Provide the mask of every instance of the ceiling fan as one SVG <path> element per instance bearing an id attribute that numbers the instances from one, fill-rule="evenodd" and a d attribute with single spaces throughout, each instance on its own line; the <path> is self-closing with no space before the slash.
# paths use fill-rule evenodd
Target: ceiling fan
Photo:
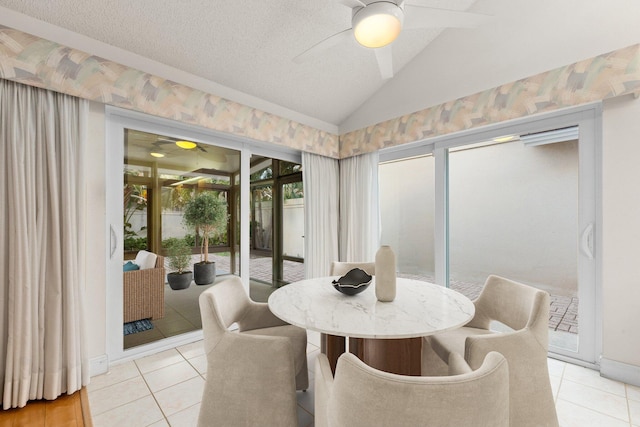
<path id="1" fill-rule="evenodd" d="M 373 49 L 375 53 L 382 78 L 387 79 L 393 77 L 392 44 L 403 29 L 430 28 L 475 28 L 488 21 L 490 17 L 482 14 L 449 10 L 434 8 L 421 4 L 419 0 L 385 0 L 366 3 L 360 0 L 343 0 L 340 2 L 352 9 L 352 27 L 331 36 L 319 42 L 293 59 L 294 63 L 301 63 L 329 48 L 354 37 L 358 43 L 367 48 Z"/>
<path id="2" fill-rule="evenodd" d="M 225 150 L 217 147 L 211 147 L 205 148 L 206 144 L 193 142 L 189 140 L 174 138 L 158 136 L 155 141 L 150 144 L 154 147 L 154 151 L 149 154 L 154 157 L 164 157 L 167 152 L 166 146 L 175 147 L 179 147 L 178 153 L 182 150 L 192 150 L 197 153 L 199 151 L 206 154 L 203 160 L 213 161 L 221 163 L 228 163 L 229 157 Z"/>
<path id="3" fill-rule="evenodd" d="M 167 144 L 176 145 L 181 148 L 186 149 L 191 149 L 195 148 L 201 151 L 206 153 L 207 151 L 201 144 L 197 144 L 193 142 L 189 141 L 184 141 L 175 139 L 161 138 L 161 137 L 151 144 L 155 147 L 159 148 Z"/>

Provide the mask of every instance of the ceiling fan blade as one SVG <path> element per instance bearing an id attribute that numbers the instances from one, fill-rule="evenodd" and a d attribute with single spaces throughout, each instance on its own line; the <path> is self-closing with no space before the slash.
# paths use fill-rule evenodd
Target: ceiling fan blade
<path id="1" fill-rule="evenodd" d="M 321 41 L 307 50 L 293 58 L 293 62 L 297 63 L 301 63 L 306 61 L 312 57 L 327 49 L 336 45 L 352 37 L 353 37 L 353 30 L 350 28 L 348 29 L 333 35 Z"/>
<path id="2" fill-rule="evenodd" d="M 491 16 L 468 12 L 447 10 L 428 7 L 411 2 L 405 2 L 405 15 L 403 27 L 407 29 L 416 28 L 474 28 L 487 23 L 491 20 Z"/>
<path id="3" fill-rule="evenodd" d="M 393 69 L 392 48 L 392 44 L 390 44 L 381 48 L 376 48 L 375 51 L 377 61 L 382 79 L 386 80 L 393 77 Z"/>
<path id="4" fill-rule="evenodd" d="M 158 147 L 162 145 L 169 144 L 173 144 L 176 142 L 172 140 L 163 139 L 159 139 L 155 141 L 151 144 L 157 147 Z"/>

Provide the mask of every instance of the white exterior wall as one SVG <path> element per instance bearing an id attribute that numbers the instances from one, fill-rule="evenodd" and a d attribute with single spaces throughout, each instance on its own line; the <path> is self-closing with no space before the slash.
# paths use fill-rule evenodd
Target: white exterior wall
<path id="1" fill-rule="evenodd" d="M 288 199 L 284 201 L 283 212 L 283 250 L 284 254 L 291 256 L 304 258 L 304 198 Z"/>
<path id="2" fill-rule="evenodd" d="M 384 164 L 379 168 L 380 210 L 381 232 L 380 245 L 390 245 L 396 255 L 398 271 L 408 274 L 425 275 L 432 275 L 434 271 L 434 212 L 435 208 L 434 173 L 435 162 L 432 156 Z"/>
<path id="3" fill-rule="evenodd" d="M 450 153 L 449 203 L 450 217 L 450 274 L 452 279 L 482 283 L 490 273 L 512 278 L 546 290 L 556 295 L 577 296 L 578 172 L 577 142 L 566 142 L 534 147 L 525 147 L 520 141 Z"/>
<path id="4" fill-rule="evenodd" d="M 520 142 L 501 144 L 450 153 L 450 211 L 451 279 L 460 281 L 483 283 L 489 274 L 498 274 L 528 283 L 547 290 L 556 295 L 577 296 L 577 225 L 578 159 L 577 142 L 571 141 L 536 147 L 526 147 Z M 380 174 L 382 233 L 383 242 L 392 246 L 397 256 L 399 269 L 404 273 L 433 273 L 434 247 L 434 163 L 432 157 L 392 163 L 382 166 Z"/>

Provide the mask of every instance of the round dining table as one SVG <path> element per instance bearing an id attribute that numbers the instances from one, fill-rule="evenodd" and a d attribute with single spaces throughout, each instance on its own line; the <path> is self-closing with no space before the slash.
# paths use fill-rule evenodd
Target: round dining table
<path id="1" fill-rule="evenodd" d="M 334 371 L 338 357 L 346 350 L 345 337 L 349 340 L 349 351 L 371 366 L 389 372 L 407 375 L 420 375 L 422 337 L 461 327 L 474 316 L 475 307 L 468 298 L 456 291 L 431 283 L 403 278 L 396 278 L 396 298 L 390 302 L 378 302 L 375 293 L 375 275 L 367 289 L 355 295 L 345 295 L 334 288 L 332 282 L 338 276 L 309 279 L 291 283 L 278 289 L 269 296 L 268 305 L 273 314 L 291 324 L 310 330 L 322 333 L 322 350 L 327 356 Z"/>

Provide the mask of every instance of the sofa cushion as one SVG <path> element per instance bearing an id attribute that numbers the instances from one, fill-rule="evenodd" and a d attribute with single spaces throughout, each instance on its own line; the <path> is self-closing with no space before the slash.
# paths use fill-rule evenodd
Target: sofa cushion
<path id="1" fill-rule="evenodd" d="M 141 270 L 154 268 L 156 263 L 157 255 L 153 253 L 144 250 L 140 250 L 135 259 L 134 263 L 138 265 Z"/>
<path id="2" fill-rule="evenodd" d="M 132 271 L 139 270 L 140 268 L 139 266 L 132 261 L 129 261 L 123 265 L 123 270 L 124 272 L 128 271 Z"/>

